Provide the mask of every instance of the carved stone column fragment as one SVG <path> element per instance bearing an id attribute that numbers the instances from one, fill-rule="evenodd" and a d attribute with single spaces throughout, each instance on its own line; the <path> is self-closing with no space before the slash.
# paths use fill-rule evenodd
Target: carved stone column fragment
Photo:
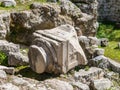
<path id="1" fill-rule="evenodd" d="M 77 36 L 74 28 L 71 26 L 67 24 L 68 25 L 63 25 L 53 29 L 47 30 L 39 30 L 34 33 L 34 39 L 32 44 L 29 49 L 29 53 L 28 53 L 30 61 L 30 65 L 33 70 L 38 73 L 48 72 L 61 73 L 66 73 L 71 69 L 78 65 L 83 65 L 87 64 L 86 56 L 85 55 L 80 45 L 79 44 Z"/>

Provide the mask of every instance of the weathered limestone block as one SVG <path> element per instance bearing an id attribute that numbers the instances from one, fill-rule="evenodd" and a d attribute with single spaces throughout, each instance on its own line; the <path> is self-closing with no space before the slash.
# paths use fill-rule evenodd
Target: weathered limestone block
<path id="1" fill-rule="evenodd" d="M 73 85 L 75 89 L 73 90 L 90 90 L 89 86 L 86 84 L 84 84 L 78 81 L 79 82 L 73 82 L 72 85 Z"/>
<path id="2" fill-rule="evenodd" d="M 0 51 L 2 51 L 7 54 L 9 54 L 9 52 L 15 52 L 15 53 L 20 51 L 20 49 L 19 45 L 9 42 L 8 42 L 4 40 L 0 40 Z"/>
<path id="3" fill-rule="evenodd" d="M 114 70 L 112 71 L 116 72 L 120 74 L 120 64 L 110 59 L 108 59 L 108 60 L 110 64 L 111 70 Z"/>
<path id="4" fill-rule="evenodd" d="M 74 90 L 71 84 L 68 83 L 68 82 L 55 79 L 47 79 L 49 80 L 45 80 L 44 83 L 45 86 L 49 86 L 46 88 L 52 88 L 49 90 Z"/>
<path id="5" fill-rule="evenodd" d="M 110 67 L 110 64 L 108 60 L 110 60 L 108 58 L 102 55 L 96 57 L 92 59 L 91 59 L 89 64 L 91 64 L 93 66 L 99 67 L 100 68 L 105 69 Z"/>
<path id="6" fill-rule="evenodd" d="M 77 72 L 75 72 L 74 77 L 76 81 L 80 81 L 84 83 L 89 82 L 92 80 L 94 80 L 99 79 L 104 77 L 104 73 L 102 69 L 100 68 L 94 67 L 92 67 L 87 70 L 82 69 Z"/>
<path id="7" fill-rule="evenodd" d="M 49 30 L 39 30 L 34 33 L 34 38 L 33 45 L 30 46 L 28 54 L 30 61 L 30 65 L 33 70 L 38 73 L 48 72 L 61 73 L 65 73 L 76 66 L 81 64 L 82 65 L 88 64 L 87 63 L 86 57 L 80 45 L 79 44 L 77 36 L 75 31 L 73 27 L 69 25 L 63 25 L 56 28 Z"/>
<path id="8" fill-rule="evenodd" d="M 91 90 L 105 90 L 110 89 L 110 88 L 113 84 L 112 83 L 109 79 L 105 78 L 101 78 L 103 79 L 93 80 L 91 83 Z"/>
<path id="9" fill-rule="evenodd" d="M 6 35 L 9 31 L 10 21 L 10 14 L 8 13 L 3 13 L 1 14 L 0 15 L 0 39 L 5 39 Z"/>
<path id="10" fill-rule="evenodd" d="M 8 58 L 8 64 L 12 66 L 19 66 L 24 65 L 28 65 L 29 62 L 28 57 L 19 52 L 16 53 L 10 52 Z"/>

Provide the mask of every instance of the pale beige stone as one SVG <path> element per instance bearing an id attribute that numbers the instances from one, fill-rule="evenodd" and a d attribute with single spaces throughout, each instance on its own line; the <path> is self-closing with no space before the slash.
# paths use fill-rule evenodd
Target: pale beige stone
<path id="1" fill-rule="evenodd" d="M 68 73 L 66 72 L 78 65 L 83 65 L 87 64 L 87 60 L 85 55 L 80 45 L 79 44 L 77 36 L 75 31 L 73 27 L 69 25 L 63 25 L 56 28 L 49 30 L 42 30 L 44 31 L 39 30 L 34 33 L 34 36 L 35 38 L 33 42 L 33 46 L 32 44 L 29 50 L 29 53 L 30 65 L 33 70 L 38 73 L 48 72 L 63 73 Z"/>

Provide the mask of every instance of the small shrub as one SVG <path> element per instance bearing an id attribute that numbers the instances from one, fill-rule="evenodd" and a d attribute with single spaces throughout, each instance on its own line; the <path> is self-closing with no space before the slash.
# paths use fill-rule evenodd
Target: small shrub
<path id="1" fill-rule="evenodd" d="M 97 31 L 97 37 L 100 38 L 107 38 L 111 41 L 114 41 L 112 40 L 116 41 L 120 41 L 120 29 L 115 28 L 115 23 L 110 22 L 112 23 L 108 22 L 110 23 L 105 23 L 103 22 L 99 24 L 99 27 Z"/>
<path id="2" fill-rule="evenodd" d="M 0 51 L 0 64 L 3 65 L 8 65 L 8 57 L 4 52 Z"/>

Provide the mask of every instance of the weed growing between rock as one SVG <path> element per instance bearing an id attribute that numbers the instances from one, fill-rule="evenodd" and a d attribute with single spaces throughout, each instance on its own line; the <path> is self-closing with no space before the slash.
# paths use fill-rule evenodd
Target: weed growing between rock
<path id="1" fill-rule="evenodd" d="M 0 64 L 3 65 L 7 66 L 8 64 L 8 57 L 4 52 L 0 51 Z"/>

